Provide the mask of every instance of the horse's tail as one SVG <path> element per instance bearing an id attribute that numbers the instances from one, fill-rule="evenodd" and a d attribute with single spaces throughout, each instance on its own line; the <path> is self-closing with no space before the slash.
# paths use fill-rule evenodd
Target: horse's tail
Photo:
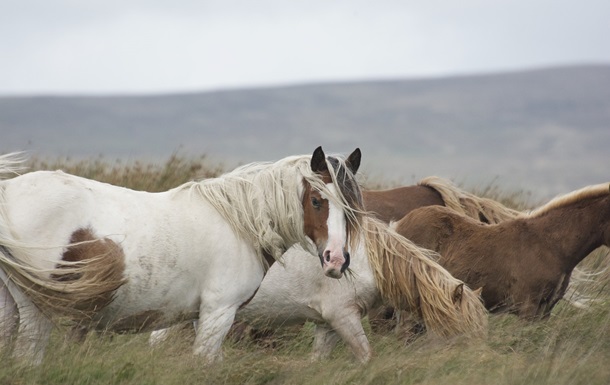
<path id="1" fill-rule="evenodd" d="M 602 276 L 610 271 L 610 267 L 606 267 L 597 272 L 588 272 L 577 267 L 572 272 L 569 284 L 563 298 L 567 303 L 574 307 L 581 309 L 589 309 L 591 305 L 599 301 L 599 299 L 593 296 L 587 295 L 578 290 L 580 288 L 585 288 L 588 286 L 594 286 L 599 277 Z"/>
<path id="2" fill-rule="evenodd" d="M 423 179 L 417 183 L 420 185 L 427 186 L 436 190 L 441 196 L 446 206 L 466 216 L 488 223 L 493 224 L 502 222 L 506 220 L 513 219 L 522 214 L 520 211 L 509 208 L 498 202 L 492 199 L 480 197 L 463 190 L 457 187 L 449 181 L 435 176 L 431 176 Z"/>
<path id="3" fill-rule="evenodd" d="M 435 252 L 418 247 L 386 225 L 372 218 L 365 218 L 365 228 L 366 250 L 375 279 L 383 299 L 395 308 L 415 312 L 421 317 L 429 332 L 445 337 L 463 334 L 483 337 L 487 336 L 488 313 L 483 304 L 479 294 L 473 291 L 435 262 L 438 256 Z"/>
<path id="4" fill-rule="evenodd" d="M 97 239 L 87 232 L 77 241 L 67 245 L 51 246 L 41 246 L 26 244 L 17 239 L 13 234 L 10 221 L 6 211 L 9 204 L 6 199 L 3 187 L 0 183 L 0 266 L 9 281 L 13 283 L 42 311 L 49 316 L 56 315 L 67 316 L 79 320 L 89 318 L 97 311 L 111 302 L 115 291 L 126 281 L 123 276 L 124 268 L 124 257 L 121 247 L 109 239 Z M 68 261 L 61 261 L 52 268 L 41 268 L 44 261 L 40 260 L 41 251 L 51 253 L 59 251 L 84 257 Z M 21 163 L 13 154 L 0 156 L 0 174 L 17 173 Z"/>

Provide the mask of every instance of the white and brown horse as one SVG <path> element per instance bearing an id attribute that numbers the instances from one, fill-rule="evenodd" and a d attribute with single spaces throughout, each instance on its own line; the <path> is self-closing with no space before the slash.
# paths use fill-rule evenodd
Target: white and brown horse
<path id="1" fill-rule="evenodd" d="M 482 295 L 487 308 L 495 312 L 507 311 L 528 319 L 547 318 L 558 300 L 564 296 L 572 273 L 578 263 L 601 245 L 610 246 L 610 196 L 609 183 L 584 188 L 554 199 L 545 205 L 511 220 L 507 220 L 497 224 L 485 224 L 440 206 L 431 206 L 415 209 L 393 225 L 397 232 L 423 247 L 439 252 L 442 256 L 439 263 L 455 276 L 474 287 L 482 287 Z"/>
<path id="2" fill-rule="evenodd" d="M 123 332 L 136 332 L 168 326 L 180 320 L 198 319 L 198 328 L 193 352 L 210 362 L 221 358 L 221 342 L 232 324 L 236 310 L 254 296 L 269 265 L 293 245 L 298 244 L 318 254 L 326 276 L 340 278 L 349 264 L 348 243 L 357 239 L 361 221 L 361 194 L 354 176 L 360 162 L 360 151 L 356 150 L 346 160 L 328 156 L 319 148 L 310 156 L 292 156 L 273 163 L 256 163 L 243 166 L 218 178 L 188 183 L 160 194 L 135 191 L 82 178 L 60 172 L 34 172 L 0 181 L 0 311 L 0 336 L 17 335 L 12 342 L 14 354 L 40 363 L 53 324 L 51 320 L 54 315 L 68 316 L 88 329 L 105 329 Z M 14 171 L 15 158 L 10 154 L 0 158 L 0 174 Z"/>

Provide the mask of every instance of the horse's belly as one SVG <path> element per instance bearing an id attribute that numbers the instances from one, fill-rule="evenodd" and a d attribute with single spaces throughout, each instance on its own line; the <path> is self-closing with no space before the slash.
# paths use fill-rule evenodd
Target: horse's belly
<path id="1" fill-rule="evenodd" d="M 176 283 L 172 288 L 165 285 L 146 290 L 129 283 L 117 290 L 114 301 L 98 313 L 96 317 L 96 327 L 109 329 L 119 332 L 135 332 L 153 330 L 169 326 L 177 322 L 197 319 L 200 302 L 200 293 L 190 280 L 185 280 L 180 283 Z M 190 290 L 185 289 L 190 285 Z M 185 290 L 175 290 L 181 288 Z"/>
<path id="2" fill-rule="evenodd" d="M 245 321 L 256 326 L 281 325 L 289 325 L 300 324 L 306 321 L 312 321 L 323 322 L 324 320 L 319 312 L 303 304 L 292 303 L 282 305 L 278 303 L 269 303 L 260 302 L 252 304 L 252 302 L 237 312 L 236 318 L 241 321 Z"/>

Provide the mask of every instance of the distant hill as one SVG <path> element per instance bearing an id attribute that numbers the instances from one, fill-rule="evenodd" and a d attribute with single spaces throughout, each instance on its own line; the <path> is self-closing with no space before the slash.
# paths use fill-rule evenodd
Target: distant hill
<path id="1" fill-rule="evenodd" d="M 610 65 L 590 65 L 494 74 L 438 78 L 317 84 L 282 87 L 166 95 L 128 96 L 72 96 L 0 97 L 0 152 L 23 150 L 45 157 L 69 156 L 78 158 L 101 155 L 109 159 L 166 159 L 173 151 L 196 155 L 205 154 L 228 167 L 256 160 L 273 160 L 292 154 L 309 153 L 319 144 L 329 152 L 347 153 L 359 146 L 363 152 L 363 168 L 370 179 L 409 184 L 427 175 L 440 175 L 468 185 L 485 185 L 495 180 L 498 185 L 511 189 L 531 191 L 534 197 L 545 198 L 590 184 L 610 181 Z"/>

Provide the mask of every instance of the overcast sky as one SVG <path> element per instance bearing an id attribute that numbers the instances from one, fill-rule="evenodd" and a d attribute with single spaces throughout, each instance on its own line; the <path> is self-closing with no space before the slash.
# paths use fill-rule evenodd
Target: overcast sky
<path id="1" fill-rule="evenodd" d="M 365 0 L 334 1 L 330 0 L 170 0 L 0 0 L 0 94 L 135 93 L 189 91 L 341 80 L 418 77 L 499 71 L 581 63 L 610 63 L 610 0 L 457 0 L 453 1 Z"/>

